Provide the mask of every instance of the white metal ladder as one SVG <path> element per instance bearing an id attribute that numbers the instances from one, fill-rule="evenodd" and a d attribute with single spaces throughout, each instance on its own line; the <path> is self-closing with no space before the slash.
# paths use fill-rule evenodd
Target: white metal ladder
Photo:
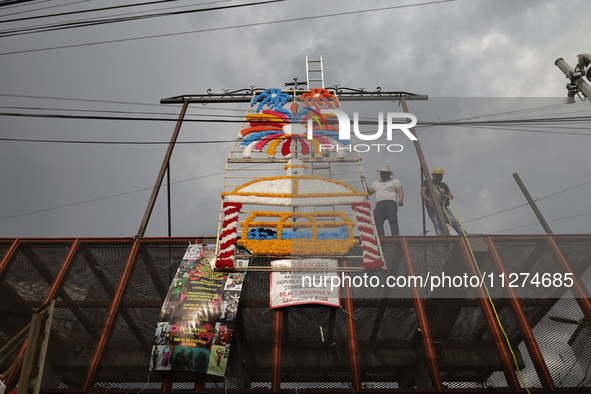
<path id="1" fill-rule="evenodd" d="M 307 55 L 306 58 L 306 62 L 307 84 L 307 90 L 310 90 L 314 87 L 311 87 L 311 82 L 320 82 L 321 86 L 319 87 L 324 88 L 324 86 L 322 56 L 321 55 L 319 60 L 309 60 Z M 311 78 L 311 72 L 317 78 Z M 320 78 L 318 78 L 318 73 L 320 74 Z M 319 68 L 318 66 L 319 63 Z"/>

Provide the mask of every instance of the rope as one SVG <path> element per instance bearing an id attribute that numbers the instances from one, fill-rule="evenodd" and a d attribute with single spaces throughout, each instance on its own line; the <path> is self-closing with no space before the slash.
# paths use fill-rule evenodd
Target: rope
<path id="1" fill-rule="evenodd" d="M 503 334 L 511 354 L 517 371 L 521 381 L 524 387 L 528 394 L 531 394 L 518 365 L 517 359 L 507 334 L 504 329 L 494 303 L 491 296 L 487 285 L 483 277 L 464 229 L 453 200 L 448 197 L 445 199 L 449 199 L 453 205 L 456 216 L 462 230 L 463 235 L 468 247 L 470 251 L 471 256 L 480 278 L 486 291 L 487 297 L 494 313 L 497 322 Z M 446 215 L 450 225 L 451 230 L 451 221 L 447 212 L 444 205 L 443 210 Z"/>

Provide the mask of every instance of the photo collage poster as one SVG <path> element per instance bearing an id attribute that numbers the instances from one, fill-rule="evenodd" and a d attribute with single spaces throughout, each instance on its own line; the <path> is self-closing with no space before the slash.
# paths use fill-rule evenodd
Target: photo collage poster
<path id="1" fill-rule="evenodd" d="M 241 291 L 245 276 L 245 272 L 216 272 L 212 270 L 210 260 L 214 259 L 215 245 L 194 244 L 189 246 L 172 282 L 162 307 L 155 332 L 149 370 L 161 370 L 200 372 L 220 376 L 225 374 Z M 240 260 L 240 266 L 248 266 L 248 260 Z"/>

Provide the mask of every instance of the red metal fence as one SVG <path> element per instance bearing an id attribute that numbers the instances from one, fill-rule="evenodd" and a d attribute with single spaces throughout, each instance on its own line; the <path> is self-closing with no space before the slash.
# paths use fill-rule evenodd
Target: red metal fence
<path id="1" fill-rule="evenodd" d="M 471 275 L 479 276 L 471 256 L 471 248 L 480 270 L 488 275 L 547 272 L 570 274 L 572 285 L 567 288 L 553 285 L 541 290 L 495 286 L 489 289 L 492 299 L 488 299 L 484 287 L 457 288 L 450 294 L 437 294 L 442 289 L 387 287 L 370 294 L 367 288 L 345 287 L 342 291 L 342 309 L 316 304 L 269 310 L 269 272 L 248 272 L 244 285 L 225 378 L 187 372 L 149 372 L 149 363 L 157 319 L 169 286 L 189 242 L 215 243 L 213 238 L 0 239 L 0 343 L 14 331 L 38 309 L 52 299 L 57 299 L 42 388 L 42 392 L 111 392 L 129 393 L 259 391 L 349 392 L 354 391 L 488 391 L 525 392 L 524 381 L 531 391 L 579 391 L 591 388 L 591 302 L 588 291 L 591 287 L 591 235 L 533 235 L 529 236 L 482 236 L 469 245 L 461 237 L 383 237 L 381 241 L 389 270 L 375 274 L 384 276 L 424 276 L 444 272 L 451 274 L 460 267 Z M 8 375 L 8 386 L 16 384 L 17 374 Z M 258 258 L 255 265 L 269 265 L 268 259 Z M 352 278 L 364 273 L 350 272 Z M 340 261 L 342 266 L 355 262 Z"/>

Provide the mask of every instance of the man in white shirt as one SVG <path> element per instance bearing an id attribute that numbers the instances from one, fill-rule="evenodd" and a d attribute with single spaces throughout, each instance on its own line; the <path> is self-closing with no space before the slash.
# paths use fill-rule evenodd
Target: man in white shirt
<path id="1" fill-rule="evenodd" d="M 404 195 L 401 182 L 397 179 L 392 178 L 393 173 L 389 165 L 385 165 L 378 171 L 380 174 L 380 180 L 374 182 L 368 190 L 369 195 L 375 194 L 376 205 L 374 211 L 374 217 L 377 230 L 379 236 L 385 235 L 384 228 L 384 223 L 387 219 L 389 223 L 392 235 L 399 235 L 399 228 L 397 220 L 397 214 L 398 206 L 403 206 Z"/>

